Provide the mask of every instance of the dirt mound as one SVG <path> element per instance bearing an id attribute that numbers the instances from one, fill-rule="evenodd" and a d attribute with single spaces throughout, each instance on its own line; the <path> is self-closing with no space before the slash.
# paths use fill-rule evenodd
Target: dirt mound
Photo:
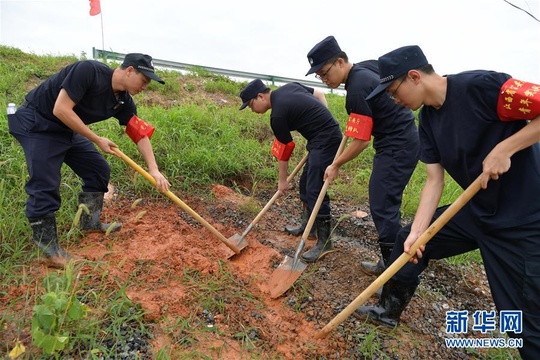
<path id="1" fill-rule="evenodd" d="M 486 310 L 493 306 L 482 266 L 475 264 L 457 267 L 441 261 L 434 262 L 423 275 L 425 279 L 402 317 L 402 325 L 393 330 L 377 327 L 370 323 L 350 317 L 324 339 L 315 340 L 314 335 L 356 298 L 375 279 L 363 274 L 359 267 L 361 260 L 377 259 L 377 234 L 366 207 L 339 201 L 332 201 L 333 229 L 336 251 L 314 264 L 310 264 L 292 288 L 279 299 L 271 299 L 268 292 L 268 281 L 276 267 L 286 255 L 293 256 L 300 238 L 287 235 L 282 229 L 288 222 L 298 217 L 301 206 L 296 196 L 280 197 L 251 232 L 247 235 L 248 245 L 240 254 L 227 259 L 230 251 L 215 235 L 164 196 L 162 201 L 133 201 L 119 195 L 108 197 L 102 220 L 123 222 L 123 228 L 119 232 L 108 235 L 96 233 L 83 237 L 77 248 L 68 250 L 99 265 L 102 274 L 118 285 L 129 284 L 125 290 L 128 297 L 145 310 L 145 323 L 152 324 L 152 344 L 154 355 L 159 349 L 168 348 L 173 359 L 200 354 L 201 358 L 224 359 L 228 360 L 262 358 L 267 359 L 370 359 L 385 354 L 394 359 L 415 358 L 451 359 L 484 358 L 485 352 L 468 353 L 461 349 L 448 349 L 445 345 L 445 311 L 453 309 Z M 240 210 L 248 203 L 264 206 L 274 191 L 261 192 L 255 200 L 222 185 L 213 185 L 213 199 L 178 196 L 227 238 L 244 231 L 254 217 Z M 171 331 L 171 324 L 190 323 L 184 330 Z M 308 239 L 305 250 L 316 242 Z"/>
<path id="2" fill-rule="evenodd" d="M 270 300 L 266 284 L 275 266 L 282 256 L 277 250 L 256 240 L 260 234 L 256 231 L 248 236 L 249 245 L 239 255 L 227 260 L 228 248 L 213 234 L 165 199 L 162 203 L 138 203 L 135 207 L 123 201 L 110 201 L 105 212 L 107 218 L 124 222 L 122 230 L 105 238 L 104 234 L 93 233 L 83 239 L 78 255 L 106 265 L 107 274 L 116 281 L 133 283 L 126 292 L 132 301 L 139 303 L 146 311 L 146 320 L 158 323 L 166 319 L 187 318 L 194 313 L 203 315 L 205 309 L 195 309 L 189 305 L 193 300 L 185 282 L 180 279 L 186 271 L 195 272 L 201 277 L 210 276 L 219 272 L 222 261 L 227 263 L 235 278 L 243 284 L 245 292 L 252 294 L 259 300 L 239 299 L 225 306 L 224 314 L 214 314 L 214 321 L 211 325 L 226 331 L 240 329 L 230 329 L 232 323 L 241 323 L 248 327 L 259 330 L 256 335 L 270 353 L 277 353 L 287 359 L 309 358 L 315 354 L 324 355 L 337 351 L 341 345 L 339 339 L 331 338 L 315 342 L 314 335 L 317 330 L 304 316 L 286 304 L 283 299 Z M 249 358 L 240 344 L 234 345 L 229 336 L 221 337 L 209 336 L 205 339 L 197 339 L 201 349 L 226 348 L 226 355 L 220 349 L 220 358 L 227 359 Z M 250 199 L 242 196 L 224 186 L 216 185 L 212 187 L 216 200 L 212 206 L 216 209 L 231 209 L 244 203 Z M 217 222 L 208 220 L 213 226 L 227 238 L 242 230 Z M 197 213 L 207 219 L 208 214 L 195 199 L 185 200 Z M 170 339 L 157 336 L 156 347 L 170 343 Z M 296 241 L 294 237 L 286 241 Z"/>

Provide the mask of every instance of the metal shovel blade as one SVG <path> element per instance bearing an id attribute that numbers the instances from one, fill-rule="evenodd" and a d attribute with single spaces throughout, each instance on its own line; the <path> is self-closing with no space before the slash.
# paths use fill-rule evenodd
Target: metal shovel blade
<path id="1" fill-rule="evenodd" d="M 300 260 L 300 254 L 302 251 L 305 243 L 305 239 L 307 239 L 312 228 L 328 188 L 330 184 L 329 179 L 326 179 L 319 194 L 303 233 L 298 247 L 293 258 L 286 256 L 279 266 L 274 271 L 269 282 L 271 298 L 277 298 L 286 292 L 300 276 L 307 266 L 308 265 Z M 335 155 L 334 160 L 337 159 L 343 150 L 347 141 L 347 137 L 343 137 Z"/>
<path id="2" fill-rule="evenodd" d="M 248 246 L 248 243 L 244 236 L 241 236 L 241 235 L 237 233 L 227 239 L 229 240 L 228 241 L 241 251 L 243 249 L 247 246 Z"/>
<path id="3" fill-rule="evenodd" d="M 257 215 L 255 218 L 248 226 L 241 235 L 237 233 L 227 240 L 241 250 L 249 244 L 245 238 L 247 235 L 254 227 L 259 221 L 262 217 L 270 208 L 275 201 L 282 192 L 278 190 L 263 208 Z M 306 154 L 295 168 L 291 174 L 287 178 L 287 182 L 291 182 L 294 177 L 304 165 L 307 161 L 309 154 Z"/>
<path id="4" fill-rule="evenodd" d="M 228 244 L 230 245 L 224 246 L 226 244 L 221 244 L 220 247 L 225 255 L 225 259 L 230 259 L 236 255 L 239 254 L 234 251 L 230 248 L 233 247 L 237 249 L 237 250 L 241 251 L 246 247 L 248 246 L 248 243 L 246 239 L 237 233 L 227 239 Z"/>
<path id="5" fill-rule="evenodd" d="M 284 294 L 295 282 L 306 268 L 307 264 L 297 258 L 286 256 L 280 264 L 274 271 L 269 281 L 270 297 L 274 299 Z"/>

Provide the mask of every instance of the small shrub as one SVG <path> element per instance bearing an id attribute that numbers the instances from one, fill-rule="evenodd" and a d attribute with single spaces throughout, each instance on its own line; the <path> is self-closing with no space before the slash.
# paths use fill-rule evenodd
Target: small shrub
<path id="1" fill-rule="evenodd" d="M 54 355 L 56 356 L 64 350 L 69 349 L 72 339 L 78 336 L 79 331 L 83 327 L 81 322 L 86 318 L 88 311 L 88 306 L 80 302 L 75 295 L 75 287 L 68 273 L 71 273 L 72 267 L 68 266 L 67 275 L 61 277 L 54 273 L 50 274 L 45 280 L 49 292 L 40 297 L 40 303 L 36 304 L 33 309 L 32 320 L 32 340 L 35 346 L 43 350 L 44 354 Z"/>

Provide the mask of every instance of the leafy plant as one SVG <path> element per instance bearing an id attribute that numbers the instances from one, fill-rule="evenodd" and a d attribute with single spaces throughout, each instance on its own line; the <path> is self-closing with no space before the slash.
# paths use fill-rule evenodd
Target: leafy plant
<path id="1" fill-rule="evenodd" d="M 45 354 L 51 354 L 57 356 L 65 349 L 69 349 L 70 341 L 78 333 L 81 326 L 81 321 L 86 318 L 89 308 L 77 299 L 75 292 L 76 287 L 72 280 L 71 274 L 73 268 L 71 263 L 65 273 L 69 275 L 59 276 L 55 273 L 51 273 L 45 280 L 47 286 L 48 292 L 40 298 L 40 303 L 36 304 L 33 309 L 32 320 L 32 339 L 35 346 L 42 349 Z"/>

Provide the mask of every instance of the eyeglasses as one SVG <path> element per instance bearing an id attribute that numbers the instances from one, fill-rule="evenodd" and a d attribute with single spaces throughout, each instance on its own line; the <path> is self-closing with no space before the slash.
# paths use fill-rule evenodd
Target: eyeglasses
<path id="1" fill-rule="evenodd" d="M 325 74 L 318 75 L 320 74 L 316 74 L 315 77 L 319 80 L 323 80 L 327 75 L 330 70 L 335 64 L 335 63 L 337 60 L 336 58 L 332 64 L 324 73 Z"/>
<path id="2" fill-rule="evenodd" d="M 397 100 L 395 96 L 398 90 L 402 83 L 406 80 L 408 76 L 405 76 L 398 85 L 395 90 L 390 93 L 389 96 L 392 100 L 396 101 Z"/>

